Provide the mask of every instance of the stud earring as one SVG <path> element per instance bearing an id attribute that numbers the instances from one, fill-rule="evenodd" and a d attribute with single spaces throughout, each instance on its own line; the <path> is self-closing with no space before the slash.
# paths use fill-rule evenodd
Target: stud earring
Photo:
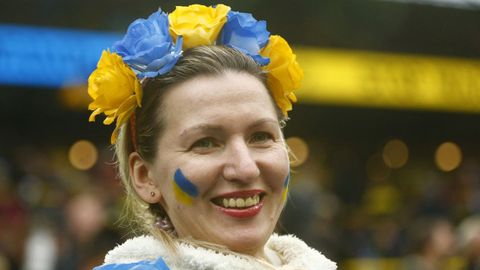
<path id="1" fill-rule="evenodd" d="M 150 193 L 151 197 L 153 197 L 157 194 L 155 192 L 151 191 Z"/>

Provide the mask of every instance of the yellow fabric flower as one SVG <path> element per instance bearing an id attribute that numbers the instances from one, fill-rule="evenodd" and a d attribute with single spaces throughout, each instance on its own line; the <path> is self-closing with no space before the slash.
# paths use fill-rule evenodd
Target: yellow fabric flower
<path id="1" fill-rule="evenodd" d="M 120 56 L 114 53 L 107 51 L 103 51 L 102 55 L 97 65 L 97 69 L 91 74 L 88 80 L 88 94 L 94 99 L 89 105 L 89 110 L 94 110 L 90 116 L 89 121 L 93 122 L 98 114 L 104 113 L 107 117 L 103 122 L 105 125 L 109 125 L 116 119 L 116 127 L 111 136 L 111 143 L 115 144 L 119 129 L 129 118 L 132 114 L 137 106 L 141 106 L 142 92 L 141 86 L 134 72 L 125 64 Z"/>
<path id="2" fill-rule="evenodd" d="M 183 36 L 183 49 L 186 49 L 202 45 L 213 45 L 220 31 L 227 20 L 227 14 L 230 10 L 230 7 L 219 3 L 215 8 L 197 4 L 196 4 L 185 7 L 183 6 L 177 6 L 175 10 L 169 15 L 170 33 L 176 42 L 178 36 Z"/>
<path id="3" fill-rule="evenodd" d="M 277 35 L 271 35 L 268 44 L 261 50 L 260 55 L 270 58 L 270 63 L 262 68 L 268 72 L 267 83 L 273 95 L 275 101 L 285 116 L 288 116 L 288 111 L 292 110 L 292 103 L 297 101 L 296 97 L 293 91 L 299 88 L 304 75 L 302 70 L 296 60 L 296 56 L 292 51 L 286 40 Z"/>

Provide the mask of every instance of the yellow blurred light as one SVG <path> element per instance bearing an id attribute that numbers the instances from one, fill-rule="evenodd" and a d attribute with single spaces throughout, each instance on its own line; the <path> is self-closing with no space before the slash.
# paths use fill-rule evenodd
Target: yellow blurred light
<path id="1" fill-rule="evenodd" d="M 385 144 L 382 155 L 384 161 L 387 166 L 391 168 L 401 168 L 407 163 L 409 155 L 409 151 L 407 145 L 402 141 L 398 139 L 392 139 Z"/>
<path id="2" fill-rule="evenodd" d="M 381 181 L 385 180 L 389 177 L 391 170 L 390 168 L 386 166 L 381 155 L 377 154 L 375 154 L 368 159 L 366 166 L 366 172 L 369 179 L 375 181 Z"/>
<path id="3" fill-rule="evenodd" d="M 291 137 L 286 140 L 286 142 L 290 149 L 293 153 L 295 157 L 292 161 L 291 164 L 292 167 L 296 167 L 301 165 L 307 160 L 309 153 L 309 148 L 307 143 L 302 139 L 298 137 Z"/>
<path id="4" fill-rule="evenodd" d="M 72 145 L 69 150 L 68 157 L 69 155 L 69 160 L 72 166 L 80 170 L 87 170 L 91 168 L 97 161 L 98 157 L 98 153 L 96 148 L 92 142 L 85 140 L 79 140 Z"/>
<path id="5" fill-rule="evenodd" d="M 394 186 L 390 185 L 381 184 L 370 188 L 365 192 L 363 199 L 364 206 L 366 211 L 370 214 L 375 215 L 389 214 L 394 212 L 399 209 L 400 203 L 400 195 L 398 190 Z"/>
<path id="6" fill-rule="evenodd" d="M 408 54 L 392 54 L 352 50 L 322 49 L 311 47 L 296 47 L 295 52 L 297 59 L 305 74 L 305 79 L 302 83 L 302 91 L 297 91 L 298 99 L 310 103 L 333 104 L 390 108 L 417 108 L 435 110 L 475 112 L 480 112 L 480 91 L 476 91 L 480 83 L 480 61 L 467 59 L 440 57 L 427 57 Z M 447 91 L 453 88 L 457 89 L 454 91 Z"/>
<path id="7" fill-rule="evenodd" d="M 80 85 L 71 85 L 63 87 L 60 91 L 57 91 L 60 103 L 65 107 L 69 109 L 76 110 L 85 110 L 88 106 L 88 105 L 92 100 L 88 93 L 86 84 L 82 84 Z"/>
<path id="8" fill-rule="evenodd" d="M 462 160 L 462 153 L 460 147 L 456 144 L 452 142 L 443 142 L 437 149 L 435 155 L 435 162 L 438 168 L 443 171 L 448 172 L 453 170 L 457 168 L 460 164 Z"/>

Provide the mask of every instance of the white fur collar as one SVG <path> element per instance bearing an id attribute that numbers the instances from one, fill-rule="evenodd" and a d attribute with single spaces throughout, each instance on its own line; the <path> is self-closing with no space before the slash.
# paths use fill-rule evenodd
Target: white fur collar
<path id="1" fill-rule="evenodd" d="M 260 263 L 255 261 L 250 261 L 241 257 L 229 254 L 223 254 L 204 248 L 185 244 L 181 244 L 179 250 L 180 254 L 179 259 L 175 261 L 167 252 L 161 242 L 151 236 L 140 236 L 129 240 L 110 251 L 105 258 L 105 264 L 117 263 L 131 263 L 146 260 L 154 260 L 161 256 L 172 270 L 180 269 L 191 270 L 195 269 L 202 270 L 247 269 L 271 269 Z M 332 270 L 336 269 L 336 264 L 328 259 L 319 252 L 309 247 L 301 240 L 293 236 L 284 236 L 272 235 L 266 245 L 277 253 L 285 264 L 275 269 L 282 270 Z"/>

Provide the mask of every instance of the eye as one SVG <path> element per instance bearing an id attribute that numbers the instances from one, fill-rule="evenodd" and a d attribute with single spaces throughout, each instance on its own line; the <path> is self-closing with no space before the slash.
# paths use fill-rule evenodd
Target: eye
<path id="1" fill-rule="evenodd" d="M 253 134 L 250 139 L 250 143 L 259 144 L 268 142 L 273 140 L 275 138 L 270 133 L 266 132 L 257 132 Z"/>
<path id="2" fill-rule="evenodd" d="M 218 142 L 217 144 L 214 138 L 208 137 L 207 138 L 203 138 L 198 140 L 194 142 L 190 148 L 192 150 L 196 149 L 199 150 L 205 150 L 213 148 L 218 146 Z"/>

